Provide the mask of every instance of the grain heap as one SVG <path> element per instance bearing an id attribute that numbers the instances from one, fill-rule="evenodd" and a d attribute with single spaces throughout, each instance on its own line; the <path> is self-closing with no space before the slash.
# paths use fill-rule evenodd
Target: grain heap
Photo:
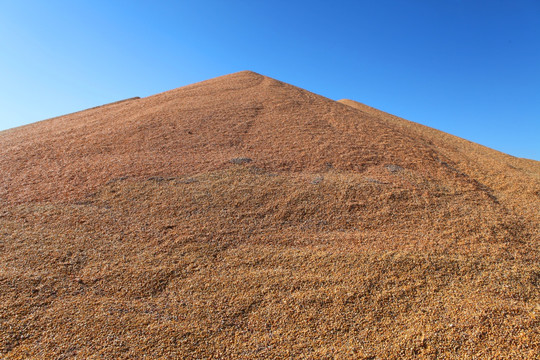
<path id="1" fill-rule="evenodd" d="M 4 358 L 195 358 L 473 358 L 533 358 L 540 352 L 540 162 L 513 157 L 349 100 L 334 101 L 247 70 L 148 97 L 131 99 L 0 132 L 0 356 Z"/>

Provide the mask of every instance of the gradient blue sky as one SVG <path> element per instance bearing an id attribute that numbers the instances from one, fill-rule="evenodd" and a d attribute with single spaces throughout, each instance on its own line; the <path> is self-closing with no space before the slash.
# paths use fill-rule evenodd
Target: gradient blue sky
<path id="1" fill-rule="evenodd" d="M 134 96 L 146 96 L 210 78 L 242 70 L 252 70 L 298 86 L 333 99 L 349 98 L 397 115 L 459 136 L 516 156 L 540 160 L 540 0 L 472 0 L 268 1 L 245 0 L 185 1 L 19 1 L 0 0 L 0 130 Z"/>

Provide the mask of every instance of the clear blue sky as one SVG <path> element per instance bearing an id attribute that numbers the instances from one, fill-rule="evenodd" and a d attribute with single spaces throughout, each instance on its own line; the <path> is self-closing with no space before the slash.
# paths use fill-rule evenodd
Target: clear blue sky
<path id="1" fill-rule="evenodd" d="M 210 78 L 242 70 L 252 70 L 301 87 L 333 99 L 349 98 L 423 124 L 428 125 L 516 156 L 540 160 L 540 0 L 465 0 L 275 1 L 238 0 L 190 1 L 49 1 L 0 0 L 0 130 L 134 96 L 146 96 Z"/>

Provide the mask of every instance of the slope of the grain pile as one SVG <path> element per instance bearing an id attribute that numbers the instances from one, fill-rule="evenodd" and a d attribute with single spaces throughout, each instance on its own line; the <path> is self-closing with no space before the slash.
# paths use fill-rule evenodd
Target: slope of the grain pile
<path id="1" fill-rule="evenodd" d="M 484 188 L 489 191 L 496 197 L 512 208 L 517 207 L 519 212 L 532 217 L 540 223 L 540 213 L 537 206 L 540 199 L 540 162 L 511 156 L 486 147 L 420 124 L 405 120 L 355 101 L 345 99 L 338 101 L 359 110 L 366 116 L 371 116 L 401 131 L 414 138 L 419 142 L 427 143 L 440 154 L 444 166 L 471 178 L 478 182 Z"/>

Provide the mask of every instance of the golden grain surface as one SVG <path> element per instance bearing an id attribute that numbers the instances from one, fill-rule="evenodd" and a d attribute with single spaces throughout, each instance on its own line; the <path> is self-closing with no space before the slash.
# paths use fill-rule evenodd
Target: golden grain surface
<path id="1" fill-rule="evenodd" d="M 336 102 L 252 72 L 241 72 L 141 99 L 132 99 L 0 132 L 0 357 L 8 359 L 283 359 L 493 359 L 538 359 L 540 351 L 540 162 L 519 159 L 348 100 Z"/>

